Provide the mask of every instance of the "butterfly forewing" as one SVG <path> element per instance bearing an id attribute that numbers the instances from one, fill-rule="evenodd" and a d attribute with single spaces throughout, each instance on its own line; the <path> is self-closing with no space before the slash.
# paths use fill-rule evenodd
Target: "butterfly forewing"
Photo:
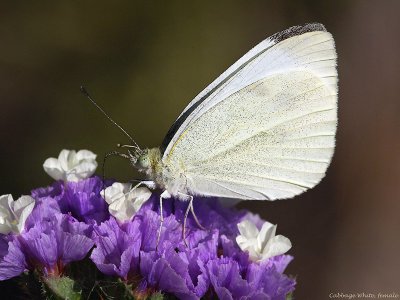
<path id="1" fill-rule="evenodd" d="M 264 41 L 254 48 L 195 98 L 177 120 L 179 124 L 172 128 L 166 138 L 169 142 L 164 147 L 163 162 L 173 174 L 184 174 L 188 191 L 193 194 L 197 194 L 244 199 L 280 199 L 293 197 L 316 185 L 323 177 L 333 155 L 337 118 L 337 88 L 336 55 L 332 36 L 324 30 L 323 26 L 314 24 L 287 30 Z"/>

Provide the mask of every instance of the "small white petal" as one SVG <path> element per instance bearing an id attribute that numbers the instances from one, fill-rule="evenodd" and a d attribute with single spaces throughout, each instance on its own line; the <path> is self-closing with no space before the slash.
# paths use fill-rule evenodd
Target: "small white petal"
<path id="1" fill-rule="evenodd" d="M 4 210 L 8 211 L 10 206 L 13 201 L 13 198 L 11 194 L 7 194 L 0 196 L 0 209 L 4 209 Z"/>
<path id="2" fill-rule="evenodd" d="M 0 233 L 3 234 L 7 234 L 11 231 L 12 225 L 10 222 L 10 216 L 12 216 L 12 213 L 10 209 L 10 200 L 13 201 L 12 196 L 13 195 L 8 194 L 0 196 Z"/>
<path id="3" fill-rule="evenodd" d="M 73 161 L 76 154 L 77 153 L 73 150 L 71 150 L 63 149 L 60 153 L 58 159 L 59 162 L 62 170 L 66 172 L 70 170 L 70 165 L 72 161 Z"/>
<path id="4" fill-rule="evenodd" d="M 292 245 L 289 239 L 281 235 L 278 235 L 269 240 L 262 254 L 262 258 L 263 260 L 268 258 L 286 253 L 292 246 Z"/>
<path id="5" fill-rule="evenodd" d="M 11 206 L 16 216 L 20 217 L 24 209 L 32 204 L 34 204 L 35 200 L 31 196 L 27 195 L 23 195 L 18 199 L 14 201 L 12 206 Z"/>
<path id="6" fill-rule="evenodd" d="M 246 251 L 248 252 L 250 260 L 253 261 L 260 261 L 262 258 L 261 254 L 252 247 L 252 248 L 247 249 Z"/>
<path id="7" fill-rule="evenodd" d="M 26 219 L 32 211 L 35 204 L 35 200 L 29 196 L 23 196 L 18 199 L 14 201 L 11 195 L 4 195 L 0 197 L 0 233 L 5 234 L 12 232 L 16 233 L 20 233 L 24 228 Z"/>
<path id="8" fill-rule="evenodd" d="M 129 206 L 125 203 L 124 199 L 122 199 L 114 202 L 109 205 L 109 211 L 111 215 L 112 215 L 118 220 L 122 222 L 128 221 L 131 217 L 132 216 L 130 213 L 131 210 Z"/>
<path id="9" fill-rule="evenodd" d="M 241 235 L 245 236 L 247 238 L 257 238 L 259 231 L 255 225 L 251 222 L 247 220 L 245 220 L 236 225 Z"/>
<path id="10" fill-rule="evenodd" d="M 131 185 L 129 184 L 125 184 L 117 182 L 116 182 L 112 184 L 112 186 L 107 187 L 105 190 L 101 191 L 101 194 L 108 204 L 112 204 L 111 203 L 116 201 L 121 198 L 123 198 L 125 193 L 130 190 Z"/>
<path id="11" fill-rule="evenodd" d="M 0 218 L 0 234 L 4 234 L 5 235 L 11 232 L 11 224 L 6 220 L 1 220 Z"/>
<path id="12" fill-rule="evenodd" d="M 67 181 L 74 181 L 76 182 L 82 179 L 88 178 L 89 177 L 93 175 L 97 167 L 97 162 L 95 161 L 93 162 L 81 162 L 72 169 L 68 175 L 67 173 Z"/>
<path id="13" fill-rule="evenodd" d="M 78 151 L 78 153 L 73 150 L 69 150 L 63 149 L 60 153 L 57 159 L 55 158 L 50 158 L 46 160 L 43 166 L 45 171 L 53 178 L 56 180 L 72 181 L 76 182 L 80 180 L 85 179 L 93 175 L 97 167 L 96 156 L 95 154 L 88 150 L 82 150 Z"/>
<path id="14" fill-rule="evenodd" d="M 58 159 L 54 158 L 49 158 L 44 162 L 43 167 L 46 173 L 54 179 L 57 180 L 64 180 L 64 171 L 63 171 L 59 162 Z"/>
<path id="15" fill-rule="evenodd" d="M 277 226 L 270 223 L 266 221 L 263 225 L 257 237 L 257 246 L 260 252 L 262 251 L 270 239 L 275 236 L 275 234 Z"/>
<path id="16" fill-rule="evenodd" d="M 113 185 L 107 188 L 101 193 L 109 205 L 109 210 L 110 214 L 114 216 L 118 221 L 123 222 L 129 220 L 138 212 L 141 207 L 151 196 L 151 192 L 148 188 L 144 187 L 138 188 L 131 190 L 131 184 L 114 183 Z"/>
<path id="17" fill-rule="evenodd" d="M 133 204 L 135 211 L 137 212 L 146 201 L 150 198 L 152 193 L 151 192 L 148 188 L 142 187 L 138 188 L 137 188 L 131 192 L 130 193 L 129 198 L 135 199 L 134 203 Z"/>
<path id="18" fill-rule="evenodd" d="M 97 156 L 97 155 L 92 152 L 88 150 L 80 150 L 76 153 L 76 157 L 78 161 L 83 160 L 95 160 Z"/>
<path id="19" fill-rule="evenodd" d="M 23 196 L 18 199 L 18 200 L 14 201 L 16 202 L 14 206 L 16 215 L 17 215 L 19 219 L 18 226 L 18 232 L 21 233 L 24 229 L 26 220 L 31 213 L 35 205 L 35 199 L 30 196 Z"/>
<path id="20" fill-rule="evenodd" d="M 259 232 L 257 228 L 253 222 L 246 220 L 237 225 L 240 233 L 236 238 L 236 242 L 242 251 L 248 251 L 250 260 L 255 261 L 261 261 L 286 252 L 291 248 L 290 240 L 281 235 L 275 236 L 277 226 L 266 221 Z"/>
<path id="21" fill-rule="evenodd" d="M 255 240 L 256 239 L 248 239 L 245 237 L 241 235 L 240 235 L 236 237 L 236 241 L 238 245 L 242 251 L 246 251 L 252 248 L 254 248 Z"/>

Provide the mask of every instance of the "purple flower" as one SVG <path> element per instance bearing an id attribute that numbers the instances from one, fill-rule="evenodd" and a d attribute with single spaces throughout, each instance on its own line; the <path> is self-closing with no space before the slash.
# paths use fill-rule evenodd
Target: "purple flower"
<path id="1" fill-rule="evenodd" d="M 99 193 L 103 186 L 102 180 L 96 176 L 79 182 L 56 182 L 48 187 L 33 190 L 31 194 L 35 200 L 35 206 L 25 222 L 25 230 L 20 236 L 14 235 L 2 236 L 0 243 L 0 279 L 10 278 L 18 275 L 27 269 L 39 269 L 45 274 L 61 274 L 65 265 L 72 261 L 80 260 L 84 258 L 92 247 L 94 243 L 91 237 L 94 223 L 102 221 L 109 218 L 106 204 Z"/>
<path id="2" fill-rule="evenodd" d="M 27 265 L 24 253 L 21 250 L 21 246 L 19 242 L 15 237 L 10 235 L 6 236 L 1 234 L 0 241 L 0 280 L 5 280 L 19 275 L 27 269 Z"/>
<path id="3" fill-rule="evenodd" d="M 96 264 L 101 271 L 108 275 L 116 275 L 124 279 L 128 280 L 137 275 L 139 268 L 139 251 L 148 252 L 155 252 L 157 241 L 157 233 L 159 226 L 159 217 L 156 212 L 149 210 L 136 215 L 132 221 L 119 225 L 113 217 L 101 224 L 94 227 L 94 239 L 96 246 L 92 253 L 91 258 Z M 181 238 L 180 224 L 171 217 L 167 217 L 164 221 L 162 233 L 161 234 L 159 248 L 163 248 L 165 243 L 178 242 Z"/>
<path id="4" fill-rule="evenodd" d="M 100 194 L 100 192 L 103 188 L 103 180 L 96 176 L 76 182 L 67 182 L 64 191 L 64 196 L 60 199 L 59 203 L 62 213 L 69 213 L 77 219 L 77 220 L 90 223 L 92 221 L 101 222 L 106 220 L 109 216 L 107 204 Z M 107 181 L 105 186 L 110 185 Z"/>
<path id="5" fill-rule="evenodd" d="M 98 223 L 104 221 L 109 218 L 107 204 L 101 196 L 100 192 L 103 188 L 103 180 L 96 176 L 76 182 L 66 182 L 58 181 L 54 183 L 49 187 L 36 189 L 31 192 L 32 197 L 35 198 L 37 203 L 35 209 L 33 210 L 31 220 L 28 219 L 28 225 L 32 226 L 32 219 L 37 220 L 41 218 L 46 220 L 48 217 L 47 213 L 51 215 L 57 211 L 66 214 L 70 214 L 78 220 L 84 222 L 91 223 L 96 222 Z M 105 186 L 110 185 L 111 181 L 106 181 Z M 43 213 L 42 209 L 45 209 L 45 214 Z"/>
<path id="6" fill-rule="evenodd" d="M 231 258 L 227 257 L 221 257 L 208 262 L 207 265 L 207 269 L 210 280 L 214 290 L 220 299 L 234 299 L 233 294 L 236 300 L 247 296 L 254 296 L 251 291 L 249 283 L 241 277 L 239 264 Z"/>
<path id="7" fill-rule="evenodd" d="M 145 282 L 142 286 L 147 286 L 156 290 L 160 290 L 174 295 L 181 299 L 199 299 L 190 289 L 186 281 L 188 276 L 188 263 L 181 259 L 181 257 L 174 250 L 172 245 L 170 245 L 170 249 L 166 248 L 162 253 L 141 251 L 140 268 L 141 274 L 144 278 Z"/>
<path id="8" fill-rule="evenodd" d="M 204 295 L 207 291 L 209 286 L 209 281 L 205 272 L 205 265 L 209 259 L 217 257 L 218 231 L 211 234 L 204 231 L 197 230 L 190 233 L 187 237 L 188 248 L 182 243 L 182 238 L 174 240 L 164 238 L 167 236 L 162 236 L 159 244 L 158 251 L 152 250 L 148 251 L 142 250 L 140 253 L 140 273 L 146 283 L 141 285 L 173 294 L 181 299 L 198 299 Z M 167 225 L 162 235 L 168 232 L 168 228 L 172 228 Z M 179 236 L 181 237 L 181 226 L 179 226 Z M 171 220 L 171 215 L 167 218 Z M 174 231 L 177 227 L 172 227 Z M 144 238 L 142 243 L 146 243 Z"/>
<path id="9" fill-rule="evenodd" d="M 44 162 L 43 167 L 47 174 L 56 180 L 62 180 L 72 182 L 77 182 L 80 180 L 85 179 L 91 176 L 95 171 L 97 167 L 96 156 L 95 154 L 88 150 L 81 150 L 77 152 L 74 150 L 68 150 L 64 149 L 59 154 L 58 158 L 49 158 Z"/>
<path id="10" fill-rule="evenodd" d="M 94 228 L 94 240 L 97 247 L 92 251 L 91 258 L 100 271 L 108 275 L 117 276 L 128 281 L 128 278 L 134 276 L 139 266 L 139 254 L 141 243 L 141 234 L 138 228 L 140 221 L 130 223 L 133 230 L 130 230 L 130 234 L 121 229 L 114 218 L 110 218 L 109 220 Z"/>
<path id="11" fill-rule="evenodd" d="M 187 238 L 188 247 L 184 246 L 186 248 L 180 247 L 179 254 L 180 258 L 187 262 L 188 270 L 188 274 L 186 275 L 190 290 L 194 292 L 200 299 L 208 290 L 210 283 L 209 277 L 207 276 L 206 269 L 206 265 L 209 260 L 217 258 L 218 254 L 218 240 L 219 234 L 218 230 L 212 230 L 214 231 L 209 233 L 198 230 L 191 233 Z"/>
<path id="12" fill-rule="evenodd" d="M 59 204 L 56 199 L 49 197 L 38 197 L 35 202 L 35 206 L 32 212 L 27 219 L 25 226 L 26 230 L 28 231 L 32 228 L 37 224 L 43 221 L 50 222 L 53 218 L 55 214 L 61 213 L 60 209 Z"/>
<path id="13" fill-rule="evenodd" d="M 6 247 L 3 240 L 1 248 L 2 256 L 0 260 L 0 272 L 3 279 L 10 278 L 18 275 L 26 269 L 35 269 L 39 270 L 45 275 L 61 275 L 65 266 L 72 261 L 82 260 L 93 246 L 93 241 L 89 238 L 92 228 L 88 225 L 78 221 L 69 215 L 64 215 L 58 212 L 49 220 L 40 221 L 27 231 L 18 236 L 13 236 L 9 237 L 8 247 Z"/>
<path id="14" fill-rule="evenodd" d="M 275 300 L 286 299 L 286 295 L 294 290 L 295 286 L 295 280 L 282 274 L 293 257 L 288 255 L 279 255 L 264 261 L 259 264 L 255 263 L 250 264 L 247 271 L 246 278 L 253 290 L 265 293 L 272 299 Z"/>
<path id="15" fill-rule="evenodd" d="M 286 266 L 292 259 L 290 256 L 283 255 L 269 259 L 259 264 L 251 262 L 243 273 L 238 262 L 229 257 L 218 258 L 207 263 L 207 270 L 214 290 L 217 296 L 221 299 L 261 299 L 282 300 L 286 299 L 286 295 L 290 292 L 294 290 L 295 281 L 282 274 Z M 244 276 L 240 275 L 244 273 Z"/>
<path id="16" fill-rule="evenodd" d="M 182 238 L 182 223 L 188 203 L 171 199 L 164 201 L 164 221 L 158 246 L 157 238 L 160 222 L 158 195 L 153 195 L 142 207 L 131 221 L 120 224 L 112 217 L 107 221 L 94 227 L 95 245 L 91 258 L 100 270 L 107 275 L 117 276 L 136 287 L 134 294 L 145 297 L 154 291 L 160 291 L 174 295 L 181 299 L 199 299 L 207 294 L 213 294 L 223 299 L 284 299 L 287 293 L 293 290 L 295 282 L 282 273 L 291 259 L 291 256 L 277 256 L 258 263 L 253 263 L 249 258 L 248 253 L 241 250 L 236 243 L 235 239 L 239 232 L 236 225 L 248 216 L 247 212 L 222 207 L 215 199 L 197 199 L 194 203 L 195 210 L 201 224 L 207 227 L 208 231 L 200 230 L 191 216 L 187 219 L 186 237 L 187 247 Z"/>
<path id="17" fill-rule="evenodd" d="M 64 182 L 60 181 L 55 181 L 52 185 L 45 187 L 38 188 L 31 191 L 31 196 L 37 200 L 50 198 L 54 199 L 58 201 L 62 198 L 64 191 Z"/>

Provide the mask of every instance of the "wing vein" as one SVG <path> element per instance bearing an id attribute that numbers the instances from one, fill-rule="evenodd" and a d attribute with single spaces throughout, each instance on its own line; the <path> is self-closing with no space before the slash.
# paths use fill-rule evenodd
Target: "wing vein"
<path id="1" fill-rule="evenodd" d="M 238 181 L 236 180 L 217 179 L 203 176 L 200 178 L 210 182 L 218 184 L 216 182 L 216 181 L 221 182 L 232 183 L 245 186 L 247 187 L 256 188 L 260 188 L 260 186 L 250 184 L 250 183 Z M 285 189 L 284 189 L 277 187 L 272 188 L 275 190 L 279 190 L 281 191 L 290 193 L 292 191 Z M 237 194 L 241 194 L 244 195 L 241 193 L 237 192 Z M 225 186 L 222 187 L 226 188 Z M 252 189 L 253 191 L 255 190 L 253 189 Z M 268 197 L 269 199 L 271 198 L 269 197 Z M 298 185 L 293 185 L 296 186 Z M 255 199 L 254 197 L 253 199 Z"/>
<path id="2" fill-rule="evenodd" d="M 241 172 L 229 172 L 229 174 L 241 175 L 246 176 L 250 176 L 262 179 L 265 179 L 283 183 L 294 185 L 303 188 L 308 189 L 309 187 L 310 186 L 306 186 L 294 181 L 292 181 L 276 178 L 254 174 L 250 173 L 246 174 Z"/>
<path id="3" fill-rule="evenodd" d="M 233 145 L 229 148 L 214 154 L 210 157 L 209 157 L 205 160 L 198 162 L 199 163 L 203 163 L 210 160 L 214 159 L 216 157 L 228 152 L 232 149 L 237 147 L 241 144 L 254 137 L 259 134 L 267 132 L 272 129 L 278 126 L 288 122 L 292 122 L 293 121 L 304 117 L 315 113 L 318 113 L 331 110 L 336 108 L 328 108 L 330 109 L 326 109 L 308 113 L 292 119 L 283 121 L 283 122 L 276 124 L 273 126 L 267 129 L 263 129 L 244 139 L 237 143 Z M 312 148 L 291 147 L 281 148 L 283 149 L 325 149 L 325 147 L 321 148 L 317 147 L 318 148 Z M 264 146 L 267 148 L 278 148 L 275 146 L 276 147 L 270 146 Z M 330 148 L 332 147 L 328 147 L 326 148 Z"/>
<path id="4" fill-rule="evenodd" d="M 204 177 L 202 177 L 202 179 L 215 184 L 231 192 L 241 196 L 248 197 L 250 196 L 236 191 L 214 180 Z M 256 200 L 256 198 L 252 197 L 250 197 L 254 200 Z"/>

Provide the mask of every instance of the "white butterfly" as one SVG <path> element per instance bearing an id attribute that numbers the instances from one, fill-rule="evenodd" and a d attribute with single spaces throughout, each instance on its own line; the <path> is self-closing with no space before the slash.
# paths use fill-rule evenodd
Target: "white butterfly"
<path id="1" fill-rule="evenodd" d="M 129 159 L 138 170 L 146 174 L 149 180 L 142 183 L 152 187 L 156 186 L 164 190 L 160 200 L 172 196 L 192 201 L 194 195 L 212 196 L 248 200 L 271 200 L 291 198 L 315 186 L 324 176 L 334 151 L 337 122 L 337 85 L 336 54 L 333 37 L 322 24 L 313 23 L 294 27 L 273 35 L 260 43 L 248 52 L 191 101 L 169 130 L 160 148 L 142 150 L 135 144 L 122 146 L 128 148 L 128 155 L 117 153 Z"/>

